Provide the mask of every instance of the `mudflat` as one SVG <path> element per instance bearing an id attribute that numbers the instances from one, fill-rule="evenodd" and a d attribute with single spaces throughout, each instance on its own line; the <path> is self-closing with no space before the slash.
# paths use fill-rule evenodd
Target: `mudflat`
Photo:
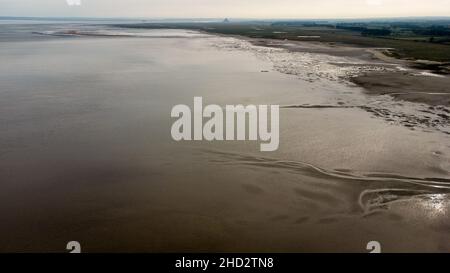
<path id="1" fill-rule="evenodd" d="M 362 68 L 358 73 L 343 76 L 349 81 L 365 89 L 367 94 L 376 95 L 389 95 L 399 100 L 421 103 L 425 103 L 432 106 L 450 106 L 450 76 L 445 71 L 445 65 L 434 62 L 403 60 L 387 56 L 382 53 L 385 50 L 378 48 L 359 47 L 352 45 L 331 45 L 327 43 L 313 42 L 284 41 L 267 39 L 259 39 L 245 38 L 255 46 L 262 46 L 286 49 L 293 52 L 328 55 L 338 57 L 345 57 L 371 64 L 371 69 L 366 69 Z M 354 64 L 339 63 L 338 66 L 347 67 Z M 427 63 L 433 63 L 434 65 L 430 65 Z"/>
<path id="2" fill-rule="evenodd" d="M 424 75 L 411 73 L 399 72 L 394 73 L 378 72 L 370 72 L 351 78 L 351 81 L 363 87 L 369 94 L 384 95 L 386 94 L 392 96 L 397 99 L 428 104 L 434 106 L 450 106 L 450 77 L 448 76 L 435 74 Z"/>
<path id="3" fill-rule="evenodd" d="M 428 105 L 396 100 L 389 96 L 368 95 L 364 89 L 349 82 L 350 78 L 368 72 L 398 70 L 397 66 L 370 58 L 355 58 L 348 49 L 334 48 L 349 53 L 334 56 L 321 47 L 320 52 L 295 51 L 253 44 L 242 38 L 207 35 L 181 30 L 127 30 L 106 26 L 56 25 L 2 26 L 5 35 L 0 48 L 0 186 L 0 252 L 64 252 L 68 241 L 78 240 L 86 252 L 366 252 L 366 244 L 374 239 L 382 242 L 384 252 L 449 251 L 450 171 L 450 152 L 449 127 L 442 116 L 448 108 L 430 110 Z M 280 147 L 276 152 L 262 153 L 255 142 L 175 142 L 170 135 L 172 106 L 180 104 L 191 105 L 194 96 L 202 96 L 206 104 L 280 105 Z"/>

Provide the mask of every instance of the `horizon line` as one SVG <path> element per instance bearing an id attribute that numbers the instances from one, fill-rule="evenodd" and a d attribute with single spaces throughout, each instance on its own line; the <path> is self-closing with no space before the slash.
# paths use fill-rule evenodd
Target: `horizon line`
<path id="1" fill-rule="evenodd" d="M 404 16 L 374 17 L 346 17 L 312 18 L 304 18 L 298 17 L 287 18 L 280 17 L 282 18 L 273 17 L 275 18 L 264 18 L 242 17 L 115 17 L 100 17 L 78 16 L 20 16 L 0 15 L 0 19 L 25 19 L 23 20 L 32 19 L 51 19 L 56 20 L 67 19 L 90 20 L 191 20 L 220 20 L 227 19 L 245 21 L 260 21 L 283 20 L 301 20 L 316 21 L 339 20 L 367 20 L 406 19 L 411 19 L 409 20 L 418 19 L 446 19 L 450 20 L 450 16 Z"/>

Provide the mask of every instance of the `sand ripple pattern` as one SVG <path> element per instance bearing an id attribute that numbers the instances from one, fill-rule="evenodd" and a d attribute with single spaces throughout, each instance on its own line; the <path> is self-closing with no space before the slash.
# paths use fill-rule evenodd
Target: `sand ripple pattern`
<path id="1" fill-rule="evenodd" d="M 423 177 L 409 177 L 395 174 L 385 173 L 366 173 L 353 170 L 328 170 L 305 162 L 297 161 L 285 160 L 235 153 L 224 152 L 212 150 L 204 150 L 205 153 L 216 156 L 214 162 L 224 165 L 229 164 L 244 167 L 248 166 L 257 167 L 267 170 L 272 169 L 283 170 L 283 172 L 289 172 L 299 176 L 299 184 L 302 177 L 310 177 L 323 178 L 329 181 L 333 181 L 340 180 L 345 186 L 345 182 L 356 182 L 363 185 L 357 200 L 353 200 L 360 208 L 363 215 L 367 216 L 379 211 L 389 209 L 389 205 L 407 200 L 429 198 L 436 195 L 450 194 L 450 179 L 443 178 Z M 320 198 L 324 202 L 335 199 L 331 194 L 328 198 Z"/>

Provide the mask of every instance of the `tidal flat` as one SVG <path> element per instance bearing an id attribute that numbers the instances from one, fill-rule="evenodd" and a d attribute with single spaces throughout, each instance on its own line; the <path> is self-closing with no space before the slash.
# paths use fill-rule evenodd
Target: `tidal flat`
<path id="1" fill-rule="evenodd" d="M 448 109 L 446 105 L 433 109 L 426 103 L 398 99 L 386 94 L 369 95 L 366 90 L 350 81 L 348 77 L 386 69 L 401 71 L 398 64 L 387 65 L 376 60 L 319 52 L 297 52 L 284 48 L 256 44 L 242 38 L 211 35 L 190 30 L 129 30 L 108 25 L 72 24 L 0 25 L 0 158 L 0 252 L 65 252 L 67 241 L 79 241 L 85 252 L 365 252 L 368 241 L 380 241 L 384 252 L 450 252 L 448 228 L 450 203 L 450 129 L 443 115 Z M 177 142 L 172 140 L 170 131 L 173 121 L 169 113 L 174 105 L 191 104 L 194 96 L 201 96 L 207 104 L 280 105 L 280 146 L 276 152 L 260 152 L 256 142 Z M 420 121 L 428 116 L 430 123 Z"/>

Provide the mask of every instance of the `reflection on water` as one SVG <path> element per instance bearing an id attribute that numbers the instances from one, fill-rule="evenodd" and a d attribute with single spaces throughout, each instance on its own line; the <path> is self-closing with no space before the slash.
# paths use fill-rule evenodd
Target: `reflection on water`
<path id="1" fill-rule="evenodd" d="M 433 218 L 441 217 L 447 214 L 448 208 L 448 196 L 444 194 L 431 194 L 433 195 L 428 195 L 426 199 L 421 203 L 424 207 L 424 209 L 426 209 L 430 211 L 430 217 Z"/>
<path id="2" fill-rule="evenodd" d="M 358 202 L 365 216 L 383 210 L 389 209 L 391 204 L 398 202 L 403 202 L 414 199 L 420 198 L 425 209 L 433 209 L 432 215 L 446 211 L 446 205 L 442 202 L 447 199 L 447 194 L 437 194 L 433 192 L 450 192 L 450 181 L 443 179 L 421 178 L 403 177 L 399 175 L 385 174 L 368 174 L 354 173 L 348 170 L 344 171 L 337 170 L 331 171 L 303 162 L 287 161 L 237 154 L 227 153 L 215 151 L 208 151 L 209 154 L 219 155 L 212 162 L 221 164 L 244 165 L 256 166 L 264 169 L 269 168 L 278 169 L 284 172 L 296 173 L 302 176 L 326 178 L 330 180 L 339 180 L 343 183 L 370 183 L 370 188 L 377 187 L 389 186 L 389 188 L 366 189 L 362 191 L 358 199 Z M 393 188 L 401 186 L 403 188 Z"/>

